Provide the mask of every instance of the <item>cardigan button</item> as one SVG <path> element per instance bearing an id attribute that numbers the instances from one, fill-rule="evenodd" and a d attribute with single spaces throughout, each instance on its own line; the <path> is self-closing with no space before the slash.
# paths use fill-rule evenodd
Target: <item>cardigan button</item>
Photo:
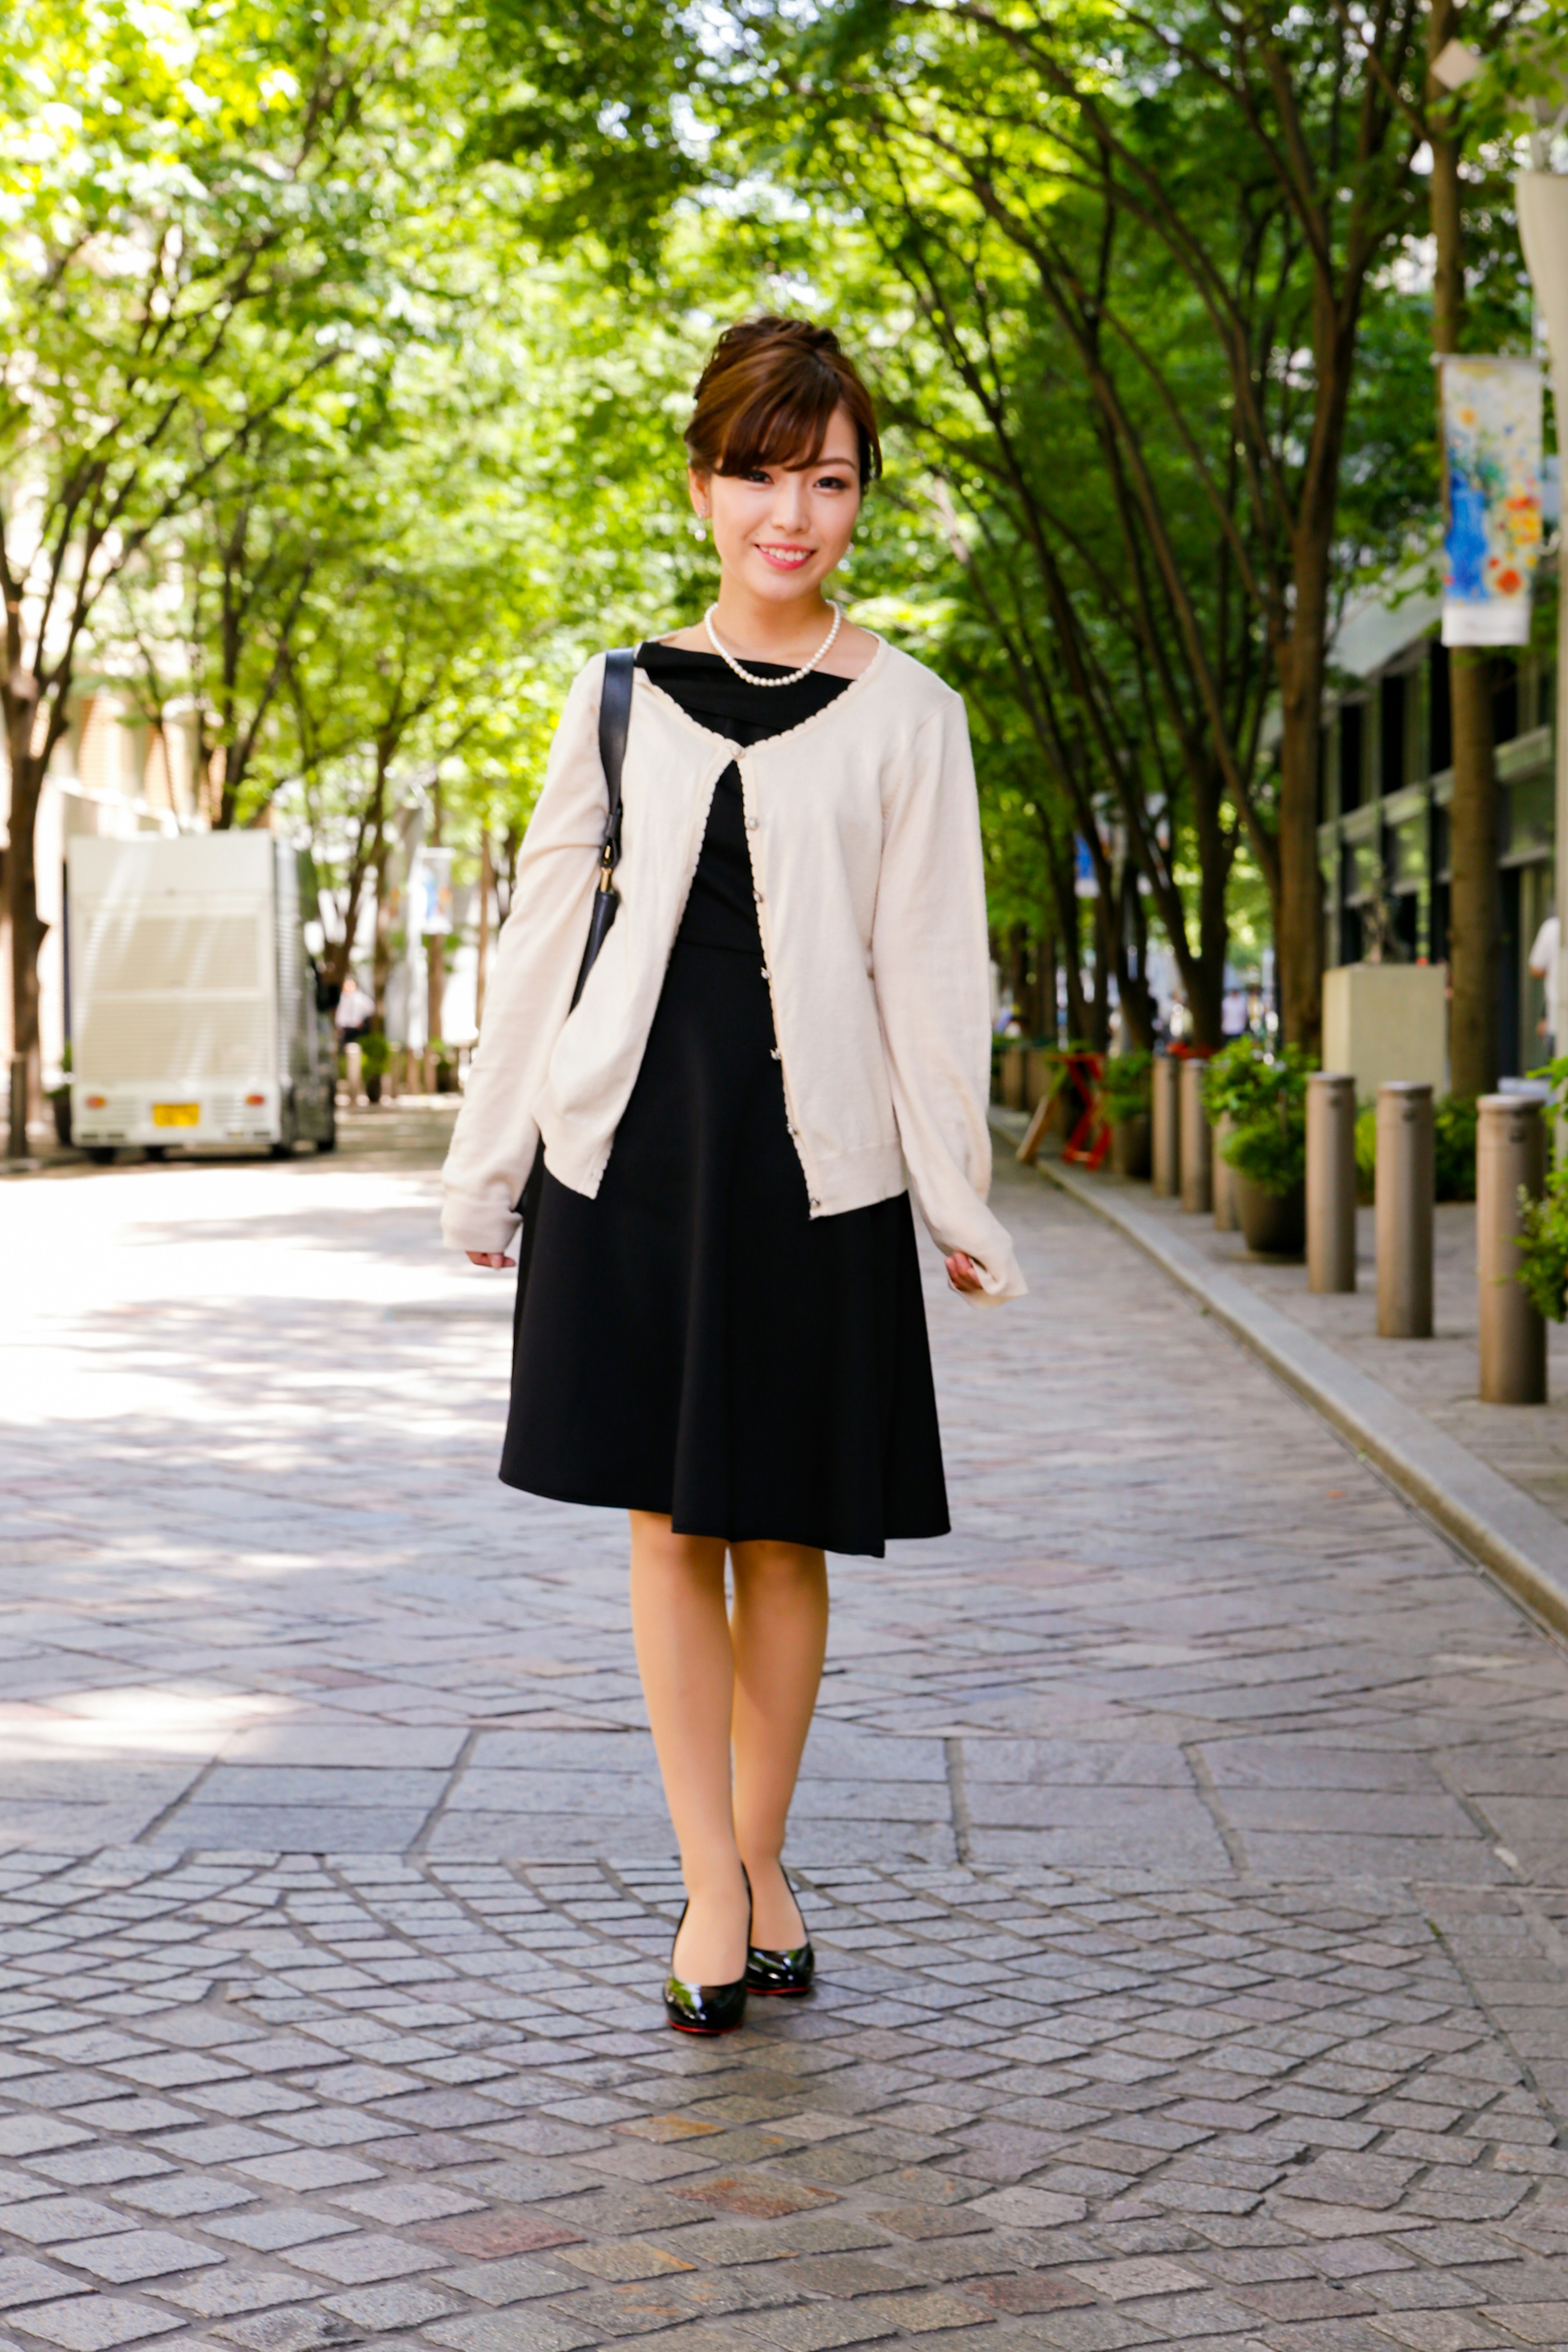
<path id="1" fill-rule="evenodd" d="M 760 890 L 753 888 L 753 902 L 759 906 L 764 903 L 763 895 Z"/>
<path id="2" fill-rule="evenodd" d="M 820 1201 L 814 1197 L 808 1199 L 808 1209 L 815 1213 L 820 1209 Z"/>
<path id="3" fill-rule="evenodd" d="M 761 969 L 761 976 L 767 982 L 771 982 L 772 976 L 769 968 L 764 964 Z"/>
<path id="4" fill-rule="evenodd" d="M 782 1055 L 781 1050 L 776 1046 L 770 1050 L 770 1057 L 776 1062 L 782 1061 Z"/>
<path id="5" fill-rule="evenodd" d="M 754 831 L 759 829 L 759 820 L 753 815 L 748 815 L 745 819 L 745 825 L 747 830 Z"/>

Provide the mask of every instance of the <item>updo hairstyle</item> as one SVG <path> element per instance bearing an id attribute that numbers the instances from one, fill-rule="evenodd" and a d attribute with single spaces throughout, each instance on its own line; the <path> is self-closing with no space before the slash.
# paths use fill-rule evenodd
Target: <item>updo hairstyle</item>
<path id="1" fill-rule="evenodd" d="M 739 476 L 761 466 L 810 466 L 821 454 L 830 420 L 842 404 L 857 426 L 861 488 L 881 473 L 882 461 L 875 409 L 864 382 L 831 330 L 803 320 L 767 315 L 736 323 L 721 335 L 696 386 L 693 412 L 684 436 L 690 465 L 700 475 Z"/>

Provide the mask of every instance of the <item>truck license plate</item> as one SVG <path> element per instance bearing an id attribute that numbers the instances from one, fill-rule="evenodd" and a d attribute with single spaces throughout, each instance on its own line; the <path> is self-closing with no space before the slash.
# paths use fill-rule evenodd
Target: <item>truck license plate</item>
<path id="1" fill-rule="evenodd" d="M 152 1109 L 153 1123 L 155 1127 L 171 1128 L 189 1128 L 198 1126 L 200 1118 L 200 1105 L 195 1103 L 155 1103 Z"/>

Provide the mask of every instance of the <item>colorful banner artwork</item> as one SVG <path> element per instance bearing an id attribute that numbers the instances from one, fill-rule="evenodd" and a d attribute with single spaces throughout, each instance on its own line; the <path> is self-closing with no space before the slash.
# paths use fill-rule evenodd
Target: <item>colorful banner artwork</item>
<path id="1" fill-rule="evenodd" d="M 1448 356 L 1442 359 L 1442 407 L 1447 487 L 1442 636 L 1446 646 L 1522 646 L 1530 636 L 1531 583 L 1542 538 L 1542 386 L 1540 364 L 1532 359 L 1495 356 Z"/>

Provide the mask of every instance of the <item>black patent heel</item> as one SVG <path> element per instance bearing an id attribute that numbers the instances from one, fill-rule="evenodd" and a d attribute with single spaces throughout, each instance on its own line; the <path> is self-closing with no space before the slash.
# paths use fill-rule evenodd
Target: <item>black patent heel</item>
<path id="1" fill-rule="evenodd" d="M 749 1876 L 742 1871 L 748 1892 L 748 1972 L 736 1981 L 715 1986 L 689 1983 L 674 1975 L 673 1967 L 666 1980 L 663 1996 L 668 2022 L 677 2031 L 701 2035 L 717 2035 L 732 2032 L 743 2024 L 749 1979 L 752 1893 Z M 690 1905 L 689 1897 L 677 1926 L 676 1943 Z"/>
<path id="2" fill-rule="evenodd" d="M 815 1979 L 815 1955 L 808 1933 L 803 1944 L 788 1950 L 773 1950 L 749 1947 L 745 1983 L 750 1990 L 761 1995 L 803 1995 L 811 1991 Z M 781 1870 L 790 1892 L 800 1908 L 793 1884 Z"/>

